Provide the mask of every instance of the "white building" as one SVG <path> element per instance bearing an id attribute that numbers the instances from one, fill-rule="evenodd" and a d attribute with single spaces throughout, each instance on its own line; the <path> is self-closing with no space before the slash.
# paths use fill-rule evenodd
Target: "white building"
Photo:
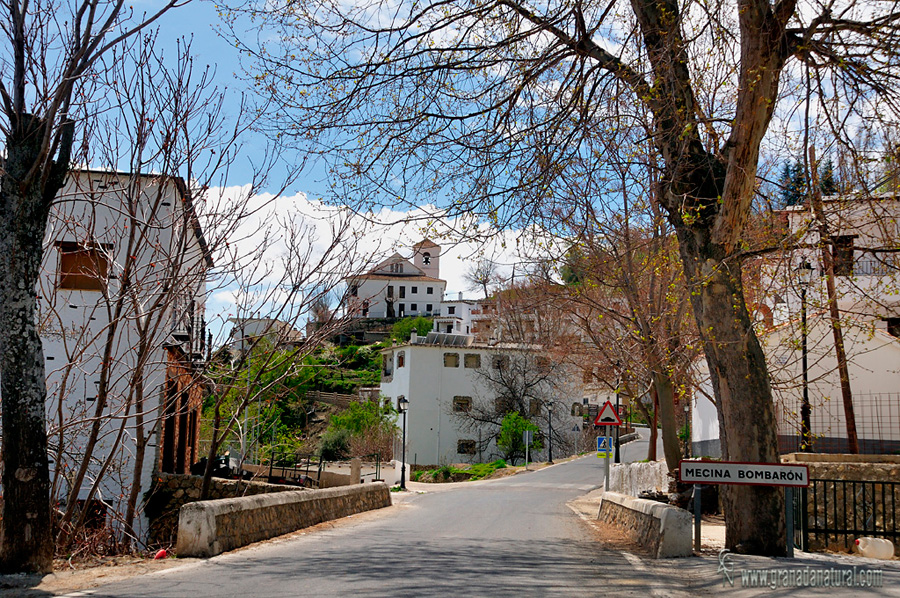
<path id="1" fill-rule="evenodd" d="M 545 432 L 549 431 L 548 403 L 553 400 L 554 455 L 559 456 L 576 444 L 581 434 L 582 415 L 573 415 L 572 406 L 584 403 L 578 377 L 570 374 L 568 367 L 553 362 L 539 346 L 508 343 L 490 345 L 475 342 L 473 336 L 431 333 L 426 338 L 413 336 L 409 343 L 394 346 L 383 351 L 384 361 L 380 393 L 396 405 L 400 396 L 409 401 L 407 417 L 407 460 L 416 464 L 438 464 L 491 461 L 502 456 L 491 439 L 497 428 L 494 424 L 477 424 L 479 412 L 494 417 L 509 410 L 503 403 L 505 391 L 517 385 L 530 387 L 519 400 L 526 400 L 530 418 Z M 497 383 L 503 371 L 509 378 L 506 385 Z M 546 447 L 536 458 L 547 458 Z"/>
<path id="2" fill-rule="evenodd" d="M 830 234 L 837 304 L 840 310 L 860 452 L 889 453 L 900 449 L 900 338 L 900 262 L 890 250 L 898 243 L 900 200 L 890 195 L 869 199 L 826 198 L 823 205 Z M 780 451 L 797 451 L 800 435 L 800 406 L 802 398 L 802 348 L 801 301 L 808 312 L 808 393 L 811 409 L 811 430 L 815 452 L 846 452 L 847 432 L 830 319 L 821 250 L 815 248 L 820 238 L 815 219 L 807 206 L 795 206 L 781 212 L 789 234 L 796 236 L 799 249 L 767 261 L 760 269 L 765 298 L 755 304 L 760 323 L 759 334 L 767 362 L 776 405 Z M 714 405 L 700 392 L 693 398 L 692 437 L 694 455 L 719 456 L 719 425 Z M 799 283 L 799 266 L 805 262 L 811 266 L 809 284 L 804 287 Z M 712 397 L 709 386 L 703 390 Z"/>
<path id="3" fill-rule="evenodd" d="M 213 264 L 186 184 L 179 178 L 96 171 L 73 171 L 53 206 L 45 241 L 45 252 L 39 288 L 39 326 L 46 362 L 52 491 L 64 510 L 71 496 L 80 502 L 89 500 L 94 511 L 117 514 L 109 520 L 118 523 L 132 501 L 138 510 L 155 471 L 185 473 L 198 457 L 199 412 L 204 391 L 196 365 L 204 360 L 208 351 L 204 318 L 206 270 Z M 146 521 L 134 520 L 134 530 L 141 538 Z"/>
<path id="4" fill-rule="evenodd" d="M 440 246 L 426 239 L 413 246 L 413 254 L 411 261 L 396 253 L 373 268 L 365 274 L 348 278 L 348 316 L 361 318 L 398 318 L 421 315 L 430 316 L 439 308 L 446 286 L 446 281 L 440 278 Z"/>

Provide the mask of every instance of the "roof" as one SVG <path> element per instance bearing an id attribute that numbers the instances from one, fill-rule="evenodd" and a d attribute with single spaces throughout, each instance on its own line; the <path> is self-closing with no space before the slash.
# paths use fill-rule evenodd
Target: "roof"
<path id="1" fill-rule="evenodd" d="M 413 248 L 420 248 L 437 247 L 441 247 L 430 240 L 431 239 L 426 238 L 421 241 L 413 245 Z"/>
<path id="2" fill-rule="evenodd" d="M 442 283 L 446 283 L 446 281 L 442 279 L 421 275 L 414 275 L 400 273 L 390 274 L 378 273 L 380 274 L 367 274 L 351 276 L 346 277 L 347 280 L 361 280 L 365 279 L 380 280 L 399 280 L 397 279 L 416 281 Z"/>

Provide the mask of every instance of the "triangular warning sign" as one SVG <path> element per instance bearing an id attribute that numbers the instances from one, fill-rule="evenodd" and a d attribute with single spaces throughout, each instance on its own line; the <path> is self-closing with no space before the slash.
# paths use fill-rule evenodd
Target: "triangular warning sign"
<path id="1" fill-rule="evenodd" d="M 622 422 L 618 416 L 615 408 L 608 399 L 593 422 L 595 426 L 620 426 Z"/>

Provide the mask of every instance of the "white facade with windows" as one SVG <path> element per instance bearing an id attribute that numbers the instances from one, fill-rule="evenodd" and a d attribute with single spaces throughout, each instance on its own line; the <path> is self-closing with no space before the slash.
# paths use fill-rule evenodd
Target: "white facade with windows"
<path id="1" fill-rule="evenodd" d="M 89 499 L 101 511 L 121 517 L 130 494 L 136 487 L 138 510 L 156 471 L 187 472 L 197 456 L 199 420 L 204 385 L 197 382 L 195 364 L 205 359 L 208 350 L 204 317 L 206 270 L 213 264 L 186 185 L 180 178 L 85 170 L 72 172 L 53 206 L 47 229 L 41 277 L 39 282 L 38 327 L 44 350 L 47 389 L 48 435 L 54 497 L 64 509 L 88 440 L 96 424 L 96 443 L 86 474 L 74 492 L 80 502 Z M 137 437 L 146 443 L 143 461 L 139 464 L 140 484 L 133 484 Z M 134 521 L 138 535 L 145 531 L 140 520 Z"/>
<path id="2" fill-rule="evenodd" d="M 836 197 L 824 199 L 823 210 L 832 242 L 825 245 L 834 265 L 834 283 L 844 339 L 860 451 L 864 453 L 894 452 L 900 448 L 900 294 L 900 264 L 895 250 L 900 234 L 900 199 L 889 194 L 868 199 Z M 800 248 L 763 261 L 759 270 L 764 296 L 747 307 L 756 312 L 759 338 L 764 351 L 775 400 L 780 450 L 787 453 L 798 449 L 801 431 L 800 408 L 803 393 L 801 301 L 807 312 L 808 391 L 813 452 L 846 452 L 847 443 L 846 422 L 827 297 L 825 273 L 818 225 L 808 205 L 796 205 L 780 212 L 787 230 Z M 720 456 L 720 430 L 715 405 L 705 397 L 713 394 L 708 381 L 692 402 L 692 443 L 695 456 Z M 800 271 L 807 272 L 808 282 L 802 285 Z M 709 372 L 705 361 L 700 367 L 701 373 Z"/>
<path id="3" fill-rule="evenodd" d="M 396 253 L 373 268 L 365 274 L 347 279 L 347 310 L 350 317 L 367 318 L 396 318 L 421 316 L 429 316 L 438 311 L 446 286 L 446 281 L 439 278 L 440 247 L 427 239 L 414 245 L 411 261 Z"/>
<path id="4" fill-rule="evenodd" d="M 471 336 L 430 333 L 426 338 L 413 336 L 408 344 L 396 345 L 383 351 L 384 363 L 381 386 L 381 394 L 396 405 L 400 396 L 409 400 L 407 416 L 407 458 L 410 463 L 433 465 L 466 462 L 487 462 L 501 457 L 494 442 L 482 447 L 488 434 L 481 436 L 478 427 L 465 424 L 463 415 L 477 401 L 496 401 L 498 390 L 479 370 L 502 367 L 503 360 L 527 354 L 530 359 L 542 359 L 540 347 L 509 343 L 492 345 L 475 343 Z M 582 390 L 576 376 L 559 375 L 551 395 L 555 403 L 553 415 L 554 438 L 567 437 L 573 442 L 581 433 L 582 416 L 572 416 L 571 405 L 582 403 Z M 546 403 L 542 402 L 535 407 L 533 420 L 545 431 L 548 427 Z M 555 443 L 554 456 L 561 456 L 563 447 Z M 547 457 L 546 447 L 535 459 Z"/>

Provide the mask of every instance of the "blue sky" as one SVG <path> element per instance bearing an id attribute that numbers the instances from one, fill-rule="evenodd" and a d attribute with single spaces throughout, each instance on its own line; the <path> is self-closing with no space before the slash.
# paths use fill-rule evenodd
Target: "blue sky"
<path id="1" fill-rule="evenodd" d="M 220 16 L 213 2 L 195 0 L 186 6 L 169 12 L 158 21 L 160 32 L 159 41 L 164 44 L 167 54 L 174 51 L 176 39 L 193 36 L 192 52 L 197 66 L 209 65 L 215 69 L 215 84 L 226 91 L 228 116 L 235 118 L 240 107 L 240 94 L 248 90 L 237 49 L 216 32 Z M 457 292 L 466 290 L 463 274 L 481 253 L 502 264 L 501 272 L 507 275 L 513 271 L 513 264 L 521 259 L 515 255 L 515 232 L 486 247 L 465 243 L 453 245 L 440 241 L 445 248 L 441 264 L 441 277 L 448 281 L 447 289 L 455 297 Z M 327 186 L 322 183 L 323 171 L 312 166 L 305 170 L 285 191 L 282 197 L 268 204 L 282 218 L 292 213 L 310 213 L 316 209 L 314 202 L 328 192 Z M 375 261 L 396 251 L 410 256 L 410 246 L 422 238 L 413 225 L 395 225 L 369 232 L 361 242 L 364 249 L 370 249 Z M 250 183 L 252 175 L 251 158 L 260 155 L 266 146 L 266 140 L 261 134 L 249 132 L 241 140 L 244 149 L 229 172 L 228 185 L 235 195 L 241 187 Z M 228 332 L 221 328 L 227 318 L 235 312 L 235 302 L 241 303 L 241 292 L 234 284 L 212 288 L 208 303 L 208 320 L 217 335 Z M 281 172 L 276 172 L 264 191 L 275 191 L 282 183 Z M 405 213 L 385 210 L 379 216 L 384 221 L 402 219 Z M 281 157 L 286 167 L 301 163 L 302 157 L 285 153 Z M 315 225 L 319 231 L 328 231 L 326 215 L 324 225 L 321 221 Z M 244 240 L 248 246 L 253 244 L 254 235 L 250 234 Z M 158 6 L 160 2 L 152 1 L 143 6 Z M 260 196 L 259 203 L 264 203 L 270 199 Z M 516 272 L 522 273 L 522 266 L 518 264 Z M 474 292 L 466 292 L 466 296 L 476 296 Z M 506 241 L 507 247 L 501 247 L 501 241 Z"/>

